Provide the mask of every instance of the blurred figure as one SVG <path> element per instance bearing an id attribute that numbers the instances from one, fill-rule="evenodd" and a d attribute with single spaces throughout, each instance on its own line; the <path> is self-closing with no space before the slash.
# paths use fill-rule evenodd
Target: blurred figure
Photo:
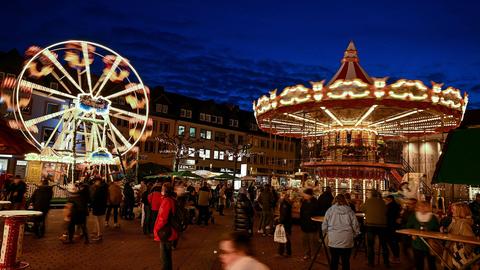
<path id="1" fill-rule="evenodd" d="M 44 179 L 39 187 L 34 191 L 30 200 L 30 203 L 34 210 L 43 212 L 40 217 L 36 217 L 34 223 L 34 231 L 35 235 L 39 238 L 43 237 L 45 232 L 45 222 L 49 211 L 50 205 L 51 200 L 53 196 L 53 190 L 51 186 L 49 186 L 48 180 Z"/>
<path id="2" fill-rule="evenodd" d="M 150 204 L 148 200 L 148 196 L 151 190 L 153 185 L 152 183 L 148 183 L 146 187 L 141 195 L 142 215 L 141 223 L 142 229 L 144 234 L 147 235 L 152 233 L 151 227 L 150 225 L 152 217 L 151 216 L 151 208 Z"/>
<path id="3" fill-rule="evenodd" d="M 417 204 L 416 209 L 415 215 L 411 215 L 407 223 L 406 228 L 411 228 L 419 230 L 432 231 L 439 231 L 439 223 L 436 217 L 433 215 L 431 207 L 428 202 L 422 201 Z M 415 268 L 417 270 L 424 270 L 424 261 L 426 257 L 429 270 L 436 270 L 436 264 L 434 255 L 430 254 L 429 249 L 423 242 L 422 240 L 416 237 L 412 237 L 412 244 L 414 256 Z"/>
<path id="4" fill-rule="evenodd" d="M 234 223 L 234 230 L 240 232 L 248 233 L 251 236 L 253 233 L 253 227 L 254 213 L 253 206 L 251 202 L 247 196 L 247 191 L 242 187 L 239 191 L 237 200 L 234 211 L 235 212 Z"/>
<path id="5" fill-rule="evenodd" d="M 135 194 L 133 189 L 131 185 L 131 181 L 126 181 L 123 191 L 124 202 L 123 213 L 123 218 L 129 220 L 133 220 L 135 216 L 133 212 L 133 209 L 135 205 Z"/>
<path id="6" fill-rule="evenodd" d="M 320 216 L 324 216 L 326 212 L 331 206 L 334 199 L 333 195 L 332 194 L 331 187 L 327 186 L 324 192 L 320 195 L 318 199 L 319 209 L 319 214 Z"/>
<path id="7" fill-rule="evenodd" d="M 290 198 L 290 193 L 287 192 L 281 200 L 279 212 L 279 224 L 282 224 L 284 228 L 286 234 L 287 242 L 279 244 L 278 254 L 283 256 L 285 254 L 286 257 L 290 257 L 292 253 L 291 248 L 291 243 L 292 225 L 293 221 L 292 216 L 292 202 Z"/>
<path id="8" fill-rule="evenodd" d="M 387 211 L 387 241 L 394 258 L 393 258 L 391 262 L 396 264 L 400 263 L 400 250 L 398 236 L 396 232 L 399 228 L 399 220 L 401 208 L 399 204 L 394 199 L 393 195 L 389 195 L 386 197 Z"/>
<path id="9" fill-rule="evenodd" d="M 160 254 L 162 269 L 167 270 L 173 269 L 172 254 L 172 249 L 173 241 L 178 240 L 178 232 L 174 228 L 171 223 L 171 218 L 178 209 L 175 209 L 174 190 L 170 183 L 165 183 L 162 185 L 162 189 L 161 193 L 163 198 L 157 215 L 153 232 L 154 232 L 154 240 L 160 242 Z"/>
<path id="10" fill-rule="evenodd" d="M 471 211 L 473 220 L 475 225 L 480 225 L 480 194 L 476 194 L 475 200 L 472 202 L 471 202 L 469 206 Z"/>
<path id="11" fill-rule="evenodd" d="M 261 219 L 260 224 L 260 232 L 264 236 L 273 234 L 272 233 L 273 221 L 274 199 L 270 184 L 266 184 L 264 188 L 261 192 L 259 196 L 258 201 L 259 202 L 262 209 Z"/>
<path id="12" fill-rule="evenodd" d="M 365 223 L 367 239 L 368 266 L 373 267 L 374 265 L 374 261 L 375 253 L 374 249 L 375 245 L 375 237 L 378 236 L 380 244 L 382 249 L 382 253 L 385 266 L 389 267 L 389 262 L 387 241 L 387 210 L 386 205 L 381 196 L 379 192 L 375 190 L 371 190 L 370 196 L 362 207 L 362 210 L 365 214 Z"/>
<path id="13" fill-rule="evenodd" d="M 231 205 L 233 201 L 233 195 L 234 191 L 233 187 L 229 184 L 225 189 L 225 194 L 226 204 L 226 208 L 230 208 Z"/>
<path id="14" fill-rule="evenodd" d="M 327 210 L 322 227 L 322 231 L 328 235 L 328 244 L 331 256 L 330 270 L 337 270 L 338 268 L 340 257 L 342 261 L 342 270 L 350 270 L 350 259 L 351 251 L 354 245 L 354 239 L 360 232 L 359 224 L 354 212 L 350 207 L 343 194 L 339 194 L 335 196 L 334 205 Z"/>
<path id="15" fill-rule="evenodd" d="M 472 230 L 473 221 L 471 217 L 472 215 L 471 211 L 468 205 L 464 203 L 454 203 L 452 206 L 452 221 L 448 227 L 449 228 L 441 228 L 441 231 L 451 234 L 455 235 L 473 237 L 471 236 L 475 236 L 473 229 Z M 445 246 L 447 250 L 444 250 L 443 255 L 447 262 L 450 268 L 460 268 L 464 267 L 461 261 L 467 261 L 462 258 L 469 259 L 474 256 L 474 246 L 465 244 L 460 244 L 456 242 L 447 242 L 446 246 Z M 452 254 L 459 255 L 457 258 L 452 257 Z"/>
<path id="16" fill-rule="evenodd" d="M 23 181 L 19 175 L 16 175 L 14 179 L 12 184 L 10 184 L 9 189 L 9 201 L 11 201 L 13 209 L 16 210 L 20 210 L 25 209 L 25 200 L 24 196 L 26 192 L 27 186 L 25 182 Z"/>
<path id="17" fill-rule="evenodd" d="M 251 245 L 249 236 L 246 234 L 237 232 L 229 235 L 229 237 L 221 241 L 219 245 L 220 260 L 222 263 L 223 269 L 228 270 L 268 270 L 269 268 L 265 265 L 253 258 L 252 255 Z"/>
<path id="18" fill-rule="evenodd" d="M 310 260 L 312 253 L 312 249 L 314 252 L 319 243 L 318 226 L 317 222 L 313 221 L 311 218 L 314 216 L 319 216 L 320 212 L 318 208 L 318 202 L 314 196 L 313 198 L 313 191 L 311 188 L 307 188 L 303 194 L 303 198 L 300 210 L 300 224 L 302 232 L 302 240 L 304 251 L 304 260 Z"/>
<path id="19" fill-rule="evenodd" d="M 150 231 L 153 232 L 153 230 L 154 226 L 163 197 L 161 192 L 163 187 L 159 184 L 161 183 L 156 183 L 152 188 L 150 193 L 148 195 L 148 202 L 151 208 L 150 217 Z"/>
<path id="20" fill-rule="evenodd" d="M 198 196 L 198 204 L 199 216 L 197 221 L 197 225 L 200 225 L 203 221 L 205 225 L 208 225 L 209 215 L 209 202 L 212 197 L 211 191 L 206 182 L 204 182 L 202 187 L 199 189 Z"/>
<path id="21" fill-rule="evenodd" d="M 68 189 L 70 196 L 67 202 L 66 207 L 68 214 L 67 212 L 68 229 L 68 239 L 63 243 L 68 244 L 73 243 L 73 239 L 75 231 L 75 226 L 78 225 L 82 229 L 82 233 L 84 238 L 84 243 L 88 245 L 89 241 L 88 232 L 86 224 L 86 218 L 88 214 L 88 206 L 82 196 L 81 190 L 73 185 L 71 185 Z"/>
<path id="22" fill-rule="evenodd" d="M 103 229 L 104 216 L 106 212 L 107 207 L 108 193 L 108 188 L 106 184 L 101 177 L 95 177 L 91 192 L 92 199 L 91 203 L 92 213 L 94 217 L 94 220 L 96 228 L 96 235 L 91 240 L 98 241 L 102 240 L 104 227 Z"/>
<path id="23" fill-rule="evenodd" d="M 224 216 L 224 214 L 223 212 L 227 201 L 227 197 L 226 193 L 227 189 L 224 184 L 220 189 L 219 191 L 218 198 L 218 211 L 221 216 Z"/>
<path id="24" fill-rule="evenodd" d="M 407 223 L 410 218 L 410 217 L 415 215 L 415 211 L 417 200 L 413 198 L 409 199 L 406 199 L 404 207 L 402 210 L 400 214 L 400 226 L 402 229 L 405 228 Z M 402 248 L 404 255 L 408 257 L 409 258 L 411 258 L 410 250 L 412 245 L 412 240 L 410 236 L 406 235 L 402 235 Z"/>
<path id="25" fill-rule="evenodd" d="M 345 193 L 344 196 L 347 202 L 351 209 L 355 212 L 357 212 L 356 209 L 355 203 L 352 201 L 350 193 Z"/>
<path id="26" fill-rule="evenodd" d="M 109 226 L 109 222 L 112 210 L 113 210 L 114 226 L 115 228 L 119 227 L 118 218 L 118 212 L 120 205 L 122 201 L 122 193 L 120 185 L 120 181 L 114 181 L 109 184 L 108 189 L 107 206 L 107 210 L 105 220 L 105 226 L 107 227 Z"/>

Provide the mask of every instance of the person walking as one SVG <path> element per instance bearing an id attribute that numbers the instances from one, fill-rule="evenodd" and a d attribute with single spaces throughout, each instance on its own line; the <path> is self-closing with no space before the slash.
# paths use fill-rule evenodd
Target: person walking
<path id="1" fill-rule="evenodd" d="M 107 209 L 105 220 L 105 226 L 107 227 L 109 226 L 109 222 L 112 210 L 113 210 L 114 227 L 117 228 L 119 227 L 118 218 L 118 212 L 120 205 L 122 201 L 122 193 L 120 185 L 120 181 L 114 181 L 109 184 L 108 188 Z"/>
<path id="2" fill-rule="evenodd" d="M 161 203 L 161 202 L 163 198 L 161 191 L 162 191 L 162 187 L 161 184 L 157 183 L 152 187 L 150 194 L 149 192 L 148 197 L 148 204 L 149 202 L 151 212 L 150 213 L 150 231 L 153 232 L 154 225 L 156 220 Z"/>
<path id="3" fill-rule="evenodd" d="M 395 200 L 394 196 L 389 194 L 386 198 L 387 214 L 387 241 L 391 251 L 393 255 L 391 262 L 396 264 L 400 263 L 400 251 L 399 240 L 398 236 L 396 232 L 400 227 L 399 220 L 400 222 L 400 216 L 401 208 L 399 204 Z"/>
<path id="4" fill-rule="evenodd" d="M 50 205 L 51 200 L 53 196 L 53 190 L 51 186 L 49 186 L 48 180 L 44 179 L 41 186 L 38 187 L 33 193 L 30 200 L 31 205 L 34 210 L 43 212 L 41 216 L 35 218 L 34 227 L 34 231 L 35 235 L 39 238 L 43 237 L 45 233 L 45 222 L 49 211 Z"/>
<path id="5" fill-rule="evenodd" d="M 262 227 L 260 229 L 263 236 L 270 235 L 272 234 L 273 220 L 274 200 L 273 195 L 270 184 L 266 184 L 264 188 L 261 192 L 258 200 L 262 209 L 261 218 L 261 225 Z"/>
<path id="6" fill-rule="evenodd" d="M 354 239 L 360 232 L 359 224 L 354 212 L 351 208 L 343 194 L 337 194 L 334 200 L 334 204 L 327 211 L 324 218 L 324 222 L 322 224 L 322 231 L 327 234 L 328 240 L 328 244 L 331 256 L 330 270 L 337 270 L 341 258 L 342 264 L 342 270 L 350 270 L 350 259 L 351 251 L 354 245 Z"/>
<path id="7" fill-rule="evenodd" d="M 372 189 L 370 193 L 370 198 L 367 199 L 365 203 L 360 209 L 365 213 L 365 223 L 367 239 L 367 247 L 368 267 L 374 267 L 374 261 L 375 253 L 374 249 L 375 245 L 375 237 L 378 236 L 380 245 L 381 245 L 384 264 L 387 268 L 390 265 L 389 260 L 389 256 L 387 244 L 387 210 L 386 205 L 378 191 Z"/>
<path id="8" fill-rule="evenodd" d="M 290 193 L 285 193 L 284 197 L 281 200 L 279 212 L 279 224 L 283 225 L 286 234 L 287 242 L 285 243 L 279 243 L 278 254 L 282 256 L 290 257 L 292 253 L 291 248 L 291 243 L 292 225 L 293 221 L 292 216 L 292 203 L 290 197 Z"/>
<path id="9" fill-rule="evenodd" d="M 151 223 L 152 216 L 151 211 L 151 206 L 149 202 L 148 197 L 152 188 L 152 183 L 148 183 L 146 188 L 141 195 L 142 211 L 142 215 L 141 224 L 143 232 L 146 235 L 153 233 Z"/>
<path id="10" fill-rule="evenodd" d="M 199 210 L 199 216 L 197 221 L 197 225 L 200 225 L 202 221 L 203 221 L 205 225 L 208 225 L 209 215 L 209 202 L 212 196 L 210 189 L 205 181 L 203 185 L 199 190 L 198 195 L 198 202 L 197 206 Z"/>
<path id="11" fill-rule="evenodd" d="M 135 217 L 134 212 L 133 214 L 133 209 L 135 205 L 135 194 L 133 189 L 131 185 L 131 181 L 126 181 L 123 191 L 124 202 L 123 213 L 123 218 L 127 220 L 133 220 Z"/>
<path id="12" fill-rule="evenodd" d="M 314 216 L 319 216 L 320 212 L 318 208 L 318 202 L 314 196 L 313 198 L 313 191 L 311 188 L 307 188 L 303 193 L 303 198 L 300 210 L 300 225 L 302 232 L 302 240 L 304 252 L 303 260 L 310 260 L 312 253 L 312 249 L 314 252 L 319 243 L 318 226 L 316 222 L 311 219 Z"/>
<path id="13" fill-rule="evenodd" d="M 439 224 L 438 220 L 432 212 L 431 206 L 428 202 L 422 201 L 418 202 L 415 210 L 415 215 L 410 216 L 405 228 L 410 228 L 419 230 L 430 231 L 439 231 Z M 412 246 L 414 255 L 415 269 L 418 270 L 424 270 L 424 265 L 425 257 L 427 260 L 429 270 L 436 270 L 436 261 L 435 256 L 430 253 L 429 249 L 423 242 L 420 238 L 416 237 L 412 237 Z"/>
<path id="14" fill-rule="evenodd" d="M 92 199 L 91 203 L 92 213 L 94 220 L 96 231 L 96 235 L 91 240 L 98 241 L 102 240 L 103 236 L 103 223 L 107 207 L 108 192 L 108 188 L 104 180 L 100 177 L 96 176 L 94 179 L 94 183 L 92 186 Z"/>
<path id="15" fill-rule="evenodd" d="M 238 232 L 242 232 L 247 233 L 251 236 L 253 233 L 253 227 L 254 211 L 253 206 L 247 195 L 247 191 L 245 188 L 241 188 L 239 191 L 236 204 L 234 209 L 235 213 L 234 218 L 234 230 Z"/>
<path id="16" fill-rule="evenodd" d="M 160 208 L 159 208 L 154 227 L 154 240 L 160 242 L 160 249 L 161 269 L 165 270 L 169 270 L 173 269 L 172 254 L 172 246 L 174 241 L 178 239 L 178 231 L 172 226 L 171 221 L 171 216 L 173 216 L 178 209 L 175 209 L 174 190 L 170 183 L 164 183 L 162 186 L 162 198 Z"/>

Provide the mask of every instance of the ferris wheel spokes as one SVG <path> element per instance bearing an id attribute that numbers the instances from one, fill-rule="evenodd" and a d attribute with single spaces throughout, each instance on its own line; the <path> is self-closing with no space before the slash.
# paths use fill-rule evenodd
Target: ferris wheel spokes
<path id="1" fill-rule="evenodd" d="M 111 106 L 110 109 L 110 111 L 114 111 L 124 115 L 143 121 L 145 121 L 149 118 L 145 115 L 141 115 L 137 113 L 131 112 L 121 109 Z M 112 116 L 113 116 L 115 117 L 116 116 L 112 114 Z"/>
<path id="2" fill-rule="evenodd" d="M 64 93 L 57 90 L 28 81 L 24 79 L 23 78 L 20 82 L 20 86 L 23 87 L 30 88 L 47 93 L 56 95 L 61 96 L 65 98 L 71 99 L 75 99 L 76 97 L 70 94 Z"/>
<path id="3" fill-rule="evenodd" d="M 106 84 L 110 79 L 113 74 L 121 62 L 123 58 L 119 56 L 116 56 L 115 60 L 109 70 L 105 76 L 102 75 L 97 84 L 92 91 L 92 95 L 96 98 L 100 93 L 102 91 Z M 101 80 L 101 84 L 97 92 L 96 92 L 94 96 L 93 93 L 94 91 L 95 93 L 96 87 Z M 103 81 L 102 79 L 103 77 Z"/>
<path id="4" fill-rule="evenodd" d="M 49 49 L 46 49 L 42 53 L 63 73 L 64 77 L 66 77 L 81 93 L 86 94 L 80 86 L 66 70 Z"/>
<path id="5" fill-rule="evenodd" d="M 25 128 L 28 128 L 39 123 L 50 120 L 51 119 L 60 116 L 62 116 L 61 120 L 67 113 L 68 113 L 74 110 L 75 108 L 72 107 L 72 108 L 65 109 L 48 115 L 44 115 L 39 117 L 30 119 L 26 121 L 25 120 L 24 126 L 25 124 Z M 58 121 L 59 123 L 62 121 Z"/>
<path id="6" fill-rule="evenodd" d="M 85 66 L 85 71 L 87 78 L 87 83 L 90 94 L 93 94 L 92 89 L 91 75 L 90 68 L 90 62 L 88 54 L 89 54 L 88 49 L 88 45 L 85 43 L 87 42 L 81 42 L 81 44 L 83 55 Z"/>
<path id="7" fill-rule="evenodd" d="M 136 91 L 144 88 L 145 86 L 142 84 L 136 84 L 136 85 L 129 87 L 116 93 L 109 95 L 104 98 L 109 99 L 110 99 L 125 95 Z"/>

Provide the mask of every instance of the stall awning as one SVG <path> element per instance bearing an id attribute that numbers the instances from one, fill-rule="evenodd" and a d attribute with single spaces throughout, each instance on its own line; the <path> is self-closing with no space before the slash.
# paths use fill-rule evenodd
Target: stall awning
<path id="1" fill-rule="evenodd" d="M 0 120 L 0 154 L 4 154 L 18 156 L 22 156 L 28 153 L 34 152 L 38 154 L 38 150 L 31 144 L 28 141 L 19 130 L 15 130 L 9 127 L 5 120 Z"/>
<path id="2" fill-rule="evenodd" d="M 467 185 L 480 185 L 480 128 L 468 128 L 466 129 L 457 129 L 450 132 L 445 143 L 442 154 L 437 164 L 435 172 L 431 183 L 469 184 Z"/>

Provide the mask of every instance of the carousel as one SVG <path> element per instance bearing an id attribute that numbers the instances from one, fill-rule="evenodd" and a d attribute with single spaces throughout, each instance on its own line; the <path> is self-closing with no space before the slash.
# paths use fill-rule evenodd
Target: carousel
<path id="1" fill-rule="evenodd" d="M 401 79 L 390 83 L 388 77 L 378 78 L 370 77 L 360 65 L 358 55 L 354 43 L 350 42 L 341 61 L 341 66 L 330 81 L 311 82 L 311 86 L 297 85 L 285 88 L 278 95 L 275 89 L 252 104 L 258 125 L 262 130 L 273 135 L 297 138 L 301 139 L 301 166 L 303 171 L 307 171 L 319 185 L 332 187 L 335 191 L 347 191 L 365 199 L 365 190 L 374 188 L 384 190 L 388 189 L 391 185 L 400 185 L 405 163 L 402 157 L 402 143 L 409 138 L 447 132 L 461 124 L 468 101 L 467 94 L 453 87 L 444 87 L 442 83 L 431 82 L 431 87 L 418 80 Z"/>

